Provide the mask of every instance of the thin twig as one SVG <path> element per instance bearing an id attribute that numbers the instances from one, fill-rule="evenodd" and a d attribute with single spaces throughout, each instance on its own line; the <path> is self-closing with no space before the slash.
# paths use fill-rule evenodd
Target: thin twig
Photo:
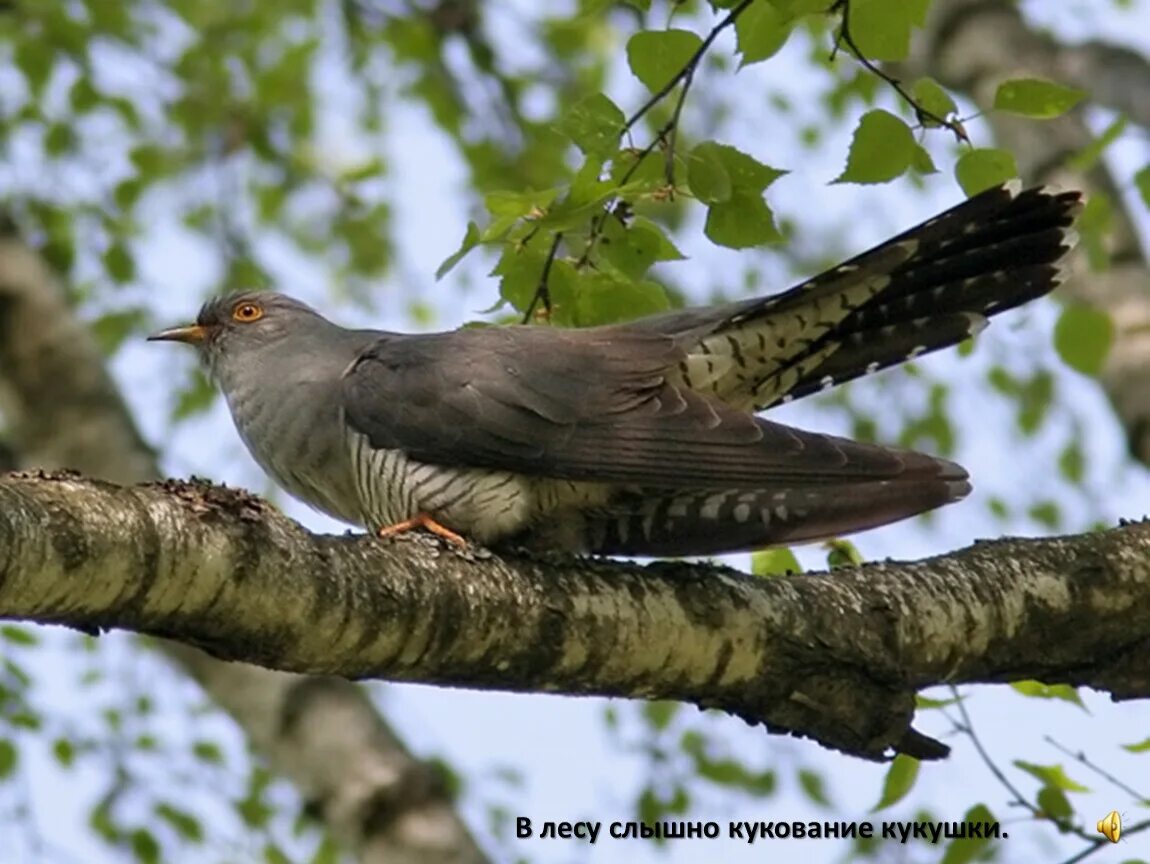
<path id="1" fill-rule="evenodd" d="M 1122 781 L 1118 779 L 1099 766 L 1090 761 L 1082 751 L 1074 752 L 1050 736 L 1043 736 L 1047 742 L 1066 755 L 1074 759 L 1090 770 L 1102 777 L 1116 787 L 1129 795 L 1140 803 L 1150 803 L 1150 799 Z"/>
<path id="2" fill-rule="evenodd" d="M 751 4 L 752 0 L 742 0 L 710 32 L 693 54 L 678 72 L 661 88 L 652 95 L 625 123 L 620 134 L 625 134 L 649 111 L 662 101 L 679 83 L 693 74 L 696 67 L 711 45 L 722 31 L 735 23 L 738 18 Z"/>
<path id="3" fill-rule="evenodd" d="M 613 202 L 606 205 L 592 218 L 589 229 L 588 238 L 583 252 L 574 264 L 576 269 L 581 269 L 589 263 L 591 253 L 601 234 L 602 227 L 608 216 L 614 211 Z M 634 162 L 621 177 L 618 184 L 619 188 L 625 186 L 634 175 L 643 162 L 654 150 L 658 146 L 666 141 L 666 137 L 671 127 L 671 123 L 667 122 L 658 132 L 647 146 L 638 151 Z"/>
<path id="4" fill-rule="evenodd" d="M 674 170 L 674 161 L 678 127 L 681 114 L 688 92 L 693 81 L 696 66 L 692 66 L 690 72 L 684 77 L 681 89 L 671 118 L 666 127 L 665 177 L 668 186 L 673 194 L 675 185 Z"/>
<path id="5" fill-rule="evenodd" d="M 1048 818 L 1040 809 L 1026 799 L 1020 791 L 997 765 L 983 745 L 974 729 L 972 721 L 963 701 L 959 696 L 957 688 L 952 685 L 950 689 L 956 699 L 955 706 L 960 715 L 961 723 L 957 722 L 947 715 L 957 730 L 969 737 L 977 753 L 983 762 L 1002 786 L 1012 795 L 1015 803 L 1030 811 L 1035 818 Z"/>
<path id="6" fill-rule="evenodd" d="M 1060 819 L 1056 819 L 1033 804 L 1029 802 L 998 767 L 985 749 L 975 731 L 968 712 L 963 702 L 959 701 L 955 705 L 961 716 L 961 724 L 955 723 L 956 729 L 969 737 L 979 756 L 1001 785 L 1009 791 L 1015 802 L 1031 812 L 1036 819 L 1043 819 L 1056 825 L 1061 832 L 1072 835 L 1088 844 L 1085 848 L 1059 864 L 1078 864 L 1105 846 L 1109 845 L 1109 841 L 1093 837 L 1081 828 Z M 1150 826 L 1150 818 L 1125 828 L 1122 836 L 1127 836 L 1147 830 Z M 1119 782 L 1102 772 L 1098 771 L 1113 782 Z M 1059 745 L 1048 737 L 1048 741 L 1061 749 Z M 957 696 L 957 688 L 951 687 L 952 692 Z M 1126 791 L 1132 791 L 1127 787 L 1117 784 Z M 1137 793 L 1133 793 L 1136 798 L 1143 800 Z"/>
<path id="7" fill-rule="evenodd" d="M 889 85 L 914 111 L 918 122 L 925 126 L 928 121 L 949 130 L 960 141 L 968 142 L 969 138 L 960 121 L 943 118 L 921 105 L 902 85 L 900 81 L 887 73 L 863 54 L 854 39 L 850 29 L 850 16 L 851 0 L 836 0 L 830 11 L 841 11 L 841 26 L 830 57 L 833 61 L 841 45 L 846 45 L 855 59 L 866 69 Z"/>
<path id="8" fill-rule="evenodd" d="M 1058 864 L 1078 864 L 1101 849 L 1112 845 L 1108 839 L 1090 838 L 1088 842 L 1088 847 Z M 1150 818 L 1129 826 L 1124 826 L 1122 833 L 1123 838 L 1142 832 L 1150 828 Z"/>
<path id="9" fill-rule="evenodd" d="M 546 318 L 550 318 L 552 307 L 549 285 L 550 272 L 564 234 L 560 231 L 555 234 L 544 264 L 538 284 L 521 323 L 526 325 L 531 321 L 538 303 L 543 302 Z"/>
<path id="10" fill-rule="evenodd" d="M 625 186 L 646 158 L 657 146 L 666 145 L 666 175 L 668 186 L 674 188 L 674 156 L 678 125 L 688 92 L 699 64 L 721 32 L 734 24 L 742 13 L 750 6 L 753 0 L 741 0 L 707 35 L 693 54 L 671 79 L 657 91 L 627 119 L 620 131 L 620 137 L 626 135 L 642 117 L 669 95 L 676 86 L 683 85 L 670 120 L 661 127 L 651 141 L 638 154 L 636 160 L 622 176 L 618 185 Z M 576 268 L 582 268 L 588 264 L 592 252 L 599 238 L 603 224 L 613 208 L 609 203 L 592 220 L 586 245 L 583 253 L 575 264 Z"/>

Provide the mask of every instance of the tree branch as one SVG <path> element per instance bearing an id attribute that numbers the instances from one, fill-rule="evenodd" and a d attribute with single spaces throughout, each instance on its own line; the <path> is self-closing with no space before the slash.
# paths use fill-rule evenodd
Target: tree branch
<path id="1" fill-rule="evenodd" d="M 404 746 L 360 689 L 341 679 L 309 679 L 245 665 L 223 663 L 184 644 L 161 642 L 154 644 L 185 670 L 245 731 L 256 750 L 269 759 L 273 769 L 287 777 L 345 847 L 356 850 L 360 861 L 394 864 L 480 864 L 484 859 L 442 789 L 426 780 L 427 771 Z M 159 478 L 154 453 L 142 440 L 104 365 L 104 360 L 87 329 L 78 321 L 41 257 L 10 232 L 0 236 L 0 405 L 22 465 L 75 468 L 116 482 L 129 483 Z"/>
<path id="2" fill-rule="evenodd" d="M 676 699 L 723 710 L 776 731 L 790 731 L 864 758 L 881 758 L 891 747 L 923 758 L 943 756 L 947 749 L 911 729 L 915 691 L 933 684 L 1033 679 L 1108 690 L 1118 698 L 1146 697 L 1150 690 L 1150 524 L 1058 539 L 989 541 L 947 556 L 906 564 L 875 564 L 831 574 L 759 579 L 710 565 L 678 562 L 640 566 L 603 559 L 498 557 L 484 550 L 460 552 L 419 536 L 388 542 L 366 537 L 312 535 L 256 497 L 204 483 L 167 482 L 125 488 L 70 475 L 14 474 L 0 480 L 0 616 L 83 627 L 118 627 L 193 643 L 217 656 L 297 672 L 521 691 Z"/>

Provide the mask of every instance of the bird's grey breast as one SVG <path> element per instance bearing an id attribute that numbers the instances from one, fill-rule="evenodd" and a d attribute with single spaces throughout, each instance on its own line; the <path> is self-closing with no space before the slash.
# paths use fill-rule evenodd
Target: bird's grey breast
<path id="1" fill-rule="evenodd" d="M 211 375 L 224 394 L 239 435 L 256 462 L 283 490 L 321 511 L 352 524 L 360 524 L 360 509 L 348 457 L 338 382 L 343 366 L 336 357 L 326 364 L 309 363 L 307 352 L 266 350 L 239 357 L 229 357 L 208 367 Z"/>

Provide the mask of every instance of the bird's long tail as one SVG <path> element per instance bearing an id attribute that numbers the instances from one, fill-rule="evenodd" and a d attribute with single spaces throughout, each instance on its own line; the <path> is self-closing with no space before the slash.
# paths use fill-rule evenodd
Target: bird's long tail
<path id="1" fill-rule="evenodd" d="M 734 376 L 717 382 L 719 389 L 730 388 L 729 401 L 746 402 L 736 394 L 753 393 L 753 408 L 761 410 L 955 344 L 983 329 L 988 318 L 1050 292 L 1064 279 L 1063 260 L 1078 239 L 1071 226 L 1082 205 L 1082 193 L 1041 187 L 1022 190 L 1017 181 L 986 191 L 867 252 L 780 295 L 743 304 L 699 343 L 712 368 L 722 369 L 709 354 L 739 353 L 741 384 Z"/>

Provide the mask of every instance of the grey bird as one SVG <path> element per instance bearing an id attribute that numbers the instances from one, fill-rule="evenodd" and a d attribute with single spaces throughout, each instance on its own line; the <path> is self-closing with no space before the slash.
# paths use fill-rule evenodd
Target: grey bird
<path id="1" fill-rule="evenodd" d="M 226 399 L 240 436 L 256 460 L 285 490 L 323 512 L 386 535 L 421 525 L 455 540 L 590 553 L 648 556 L 711 554 L 823 539 L 891 523 L 960 499 L 971 491 L 965 469 L 943 458 L 794 429 L 756 416 L 756 412 L 957 343 L 984 328 L 988 317 L 1046 294 L 1061 282 L 1063 259 L 1077 240 L 1071 226 L 1082 204 L 1080 193 L 1008 184 L 982 194 L 780 295 L 670 312 L 622 324 L 575 330 L 535 326 L 493 326 L 419 335 L 341 328 L 294 298 L 266 291 L 216 298 L 203 306 L 195 323 L 149 337 L 193 343 Z"/>

